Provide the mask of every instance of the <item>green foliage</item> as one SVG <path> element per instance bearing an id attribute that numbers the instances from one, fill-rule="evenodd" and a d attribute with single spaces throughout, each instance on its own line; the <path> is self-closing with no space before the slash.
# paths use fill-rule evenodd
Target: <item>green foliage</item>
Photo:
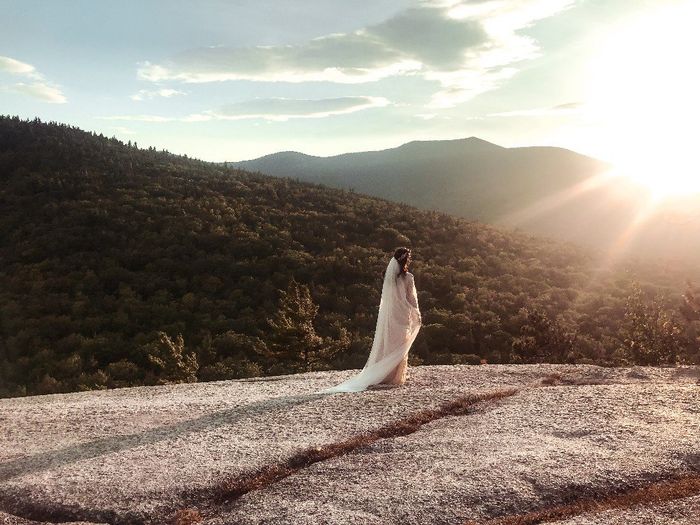
<path id="1" fill-rule="evenodd" d="M 684 360 L 690 364 L 700 364 L 700 287 L 696 286 L 691 282 L 688 282 L 686 290 L 683 296 L 680 308 L 680 312 L 686 323 L 686 328 L 685 328 L 688 346 Z"/>
<path id="2" fill-rule="evenodd" d="M 226 357 L 210 365 L 205 366 L 200 369 L 199 380 L 206 381 L 224 380 L 253 377 L 257 377 L 262 375 L 262 367 L 257 363 L 249 361 L 246 357 L 239 359 L 235 359 L 230 357 Z"/>
<path id="3" fill-rule="evenodd" d="M 645 365 L 655 365 L 674 364 L 684 348 L 682 336 L 683 331 L 674 312 L 668 310 L 657 296 L 646 297 L 639 285 L 635 283 L 632 290 L 626 301 L 625 321 L 623 328 L 625 350 L 628 358 L 631 362 Z"/>
<path id="4" fill-rule="evenodd" d="M 159 384 L 191 382 L 196 382 L 197 378 L 196 374 L 199 368 L 196 355 L 191 352 L 187 353 L 182 335 L 180 333 L 173 341 L 165 332 L 158 332 L 156 340 L 145 345 L 142 349 L 150 362 L 156 367 Z"/>
<path id="5" fill-rule="evenodd" d="M 411 363 L 475 362 L 469 354 L 491 362 L 587 359 L 597 363 L 617 364 L 625 341 L 621 331 L 634 278 L 655 293 L 666 293 L 665 313 L 679 311 L 684 280 L 693 274 L 636 264 L 620 270 L 596 271 L 586 254 L 574 247 L 346 191 L 249 173 L 149 149 L 142 149 L 68 126 L 0 117 L 0 397 L 179 381 L 229 379 L 306 370 L 362 367 L 371 347 L 387 255 L 398 245 L 410 244 L 424 325 L 409 355 Z M 673 352 L 688 362 L 698 356 L 697 320 L 684 321 L 682 345 Z M 573 358 L 556 343 L 558 332 L 577 335 Z M 522 315 L 523 308 L 541 311 L 554 326 L 553 330 Z M 536 345 L 515 352 L 513 341 L 530 335 Z M 182 334 L 162 342 L 154 334 Z"/>
<path id="6" fill-rule="evenodd" d="M 299 283 L 292 278 L 286 290 L 281 292 L 277 313 L 267 321 L 274 332 L 271 334 L 272 344 L 272 355 L 277 363 L 285 363 L 286 368 L 298 372 L 309 371 L 323 369 L 325 363 L 339 351 L 350 344 L 347 329 L 336 327 L 338 331 L 337 339 L 325 340 L 317 334 L 313 324 L 318 311 L 318 306 L 314 303 L 308 286 Z M 275 364 L 271 370 L 278 371 Z"/>
<path id="7" fill-rule="evenodd" d="M 473 354 L 451 354 L 448 364 L 456 364 L 477 365 L 481 364 L 482 360 L 480 356 Z"/>
<path id="8" fill-rule="evenodd" d="M 126 359 L 124 359 L 110 363 L 105 370 L 106 377 L 109 378 L 110 387 L 126 387 L 140 384 L 143 379 L 143 375 L 136 364 Z"/>
<path id="9" fill-rule="evenodd" d="M 576 344 L 576 334 L 567 330 L 560 318 L 551 318 L 544 310 L 537 308 L 522 308 L 521 313 L 524 319 L 520 329 L 521 335 L 513 339 L 512 348 L 518 362 L 548 362 L 561 363 L 573 361 Z"/>
<path id="10" fill-rule="evenodd" d="M 682 302 L 680 307 L 680 311 L 684 318 L 689 322 L 700 321 L 700 289 L 688 281 L 686 290 L 682 297 Z"/>

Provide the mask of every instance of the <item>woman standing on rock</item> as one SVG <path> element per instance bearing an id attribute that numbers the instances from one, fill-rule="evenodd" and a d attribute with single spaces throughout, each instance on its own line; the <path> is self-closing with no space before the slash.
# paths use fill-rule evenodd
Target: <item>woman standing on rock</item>
<path id="1" fill-rule="evenodd" d="M 413 275 L 408 270 L 408 266 L 411 261 L 411 250 L 403 247 L 396 250 L 385 271 L 377 323 L 372 348 L 366 364 L 360 373 L 338 385 L 316 393 L 354 392 L 363 391 L 370 385 L 381 384 L 401 385 L 405 382 L 408 356 L 408 352 L 419 331 L 422 322 Z"/>

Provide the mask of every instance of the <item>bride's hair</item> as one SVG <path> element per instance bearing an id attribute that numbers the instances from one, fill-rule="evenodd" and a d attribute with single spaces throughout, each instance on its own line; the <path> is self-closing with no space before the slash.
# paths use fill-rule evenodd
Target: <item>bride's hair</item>
<path id="1" fill-rule="evenodd" d="M 408 264 L 410 260 L 411 256 L 411 250 L 405 247 L 401 247 L 395 250 L 394 257 L 398 262 L 401 268 L 399 274 L 399 275 L 404 274 L 408 272 Z"/>

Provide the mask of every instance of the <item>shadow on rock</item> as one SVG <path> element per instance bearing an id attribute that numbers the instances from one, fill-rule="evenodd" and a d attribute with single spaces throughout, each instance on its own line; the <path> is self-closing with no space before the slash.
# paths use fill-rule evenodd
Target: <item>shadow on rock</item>
<path id="1" fill-rule="evenodd" d="M 152 444 L 228 424 L 235 423 L 244 417 L 256 416 L 265 413 L 286 410 L 290 407 L 325 397 L 321 394 L 303 394 L 305 395 L 285 396 L 264 400 L 241 407 L 223 410 L 192 419 L 132 434 L 102 438 L 91 441 L 8 461 L 0 464 L 0 483 L 16 477 L 60 467 L 80 461 L 130 449 L 135 447 Z"/>

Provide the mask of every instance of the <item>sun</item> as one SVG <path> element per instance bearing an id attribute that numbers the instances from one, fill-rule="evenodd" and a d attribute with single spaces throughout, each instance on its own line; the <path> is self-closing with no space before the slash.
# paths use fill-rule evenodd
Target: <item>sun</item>
<path id="1" fill-rule="evenodd" d="M 616 167 L 616 171 L 648 187 L 656 199 L 700 192 L 700 76 L 698 52 L 700 48 L 700 2 L 696 0 L 678 2 L 665 2 L 663 6 L 647 12 L 614 29 L 603 39 L 590 68 L 590 82 L 584 115 L 598 135 L 595 140 L 604 154 Z"/>

